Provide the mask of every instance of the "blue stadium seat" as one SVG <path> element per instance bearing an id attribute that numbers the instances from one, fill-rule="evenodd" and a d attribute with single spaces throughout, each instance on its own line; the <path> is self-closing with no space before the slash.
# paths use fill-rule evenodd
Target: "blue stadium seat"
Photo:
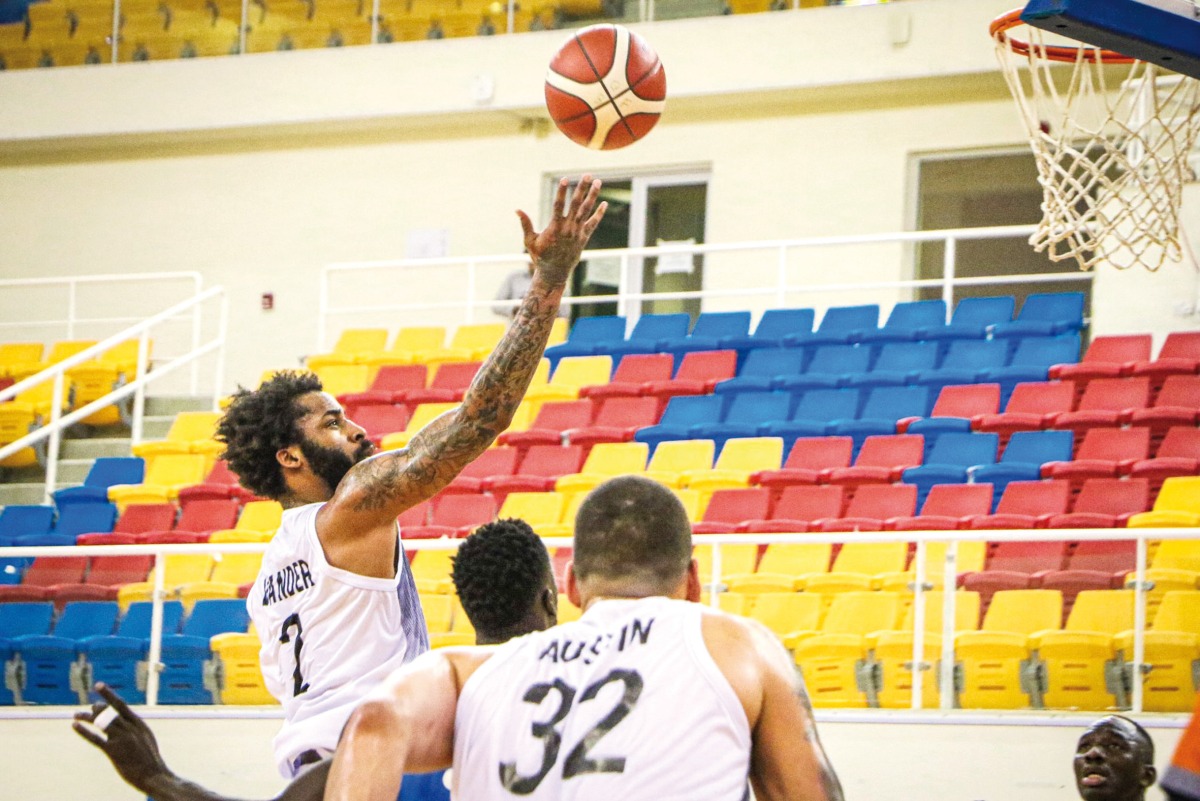
<path id="1" fill-rule="evenodd" d="M 0 547 L 14 544 L 18 538 L 48 533 L 53 529 L 54 508 L 47 505 L 19 505 L 11 504 L 4 507 L 0 514 Z"/>
<path id="2" fill-rule="evenodd" d="M 881 346 L 870 372 L 851 375 L 846 385 L 865 388 L 891 386 L 901 386 L 914 382 L 922 372 L 935 369 L 938 361 L 939 349 L 936 343 L 928 342 L 893 342 Z"/>
<path id="3" fill-rule="evenodd" d="M 803 374 L 786 377 L 778 383 L 778 387 L 792 392 L 818 388 L 835 388 L 846 385 L 852 376 L 866 373 L 870 367 L 871 348 L 847 344 L 820 345 L 811 349 L 812 357 Z"/>
<path id="4" fill-rule="evenodd" d="M 141 457 L 100 457 L 95 460 L 82 485 L 59 490 L 53 493 L 55 504 L 61 509 L 68 504 L 80 502 L 108 502 L 107 490 L 110 486 L 120 484 L 141 484 L 144 478 L 145 462 Z"/>
<path id="5" fill-rule="evenodd" d="M 784 342 L 788 347 L 846 343 L 850 342 L 853 332 L 878 328 L 879 306 L 875 304 L 866 305 L 828 308 L 815 332 L 809 334 L 799 333 L 785 337 Z"/>
<path id="6" fill-rule="evenodd" d="M 713 390 L 718 394 L 725 394 L 752 391 L 765 391 L 778 386 L 787 377 L 801 374 L 805 363 L 805 353 L 803 349 L 764 348 L 750 351 L 735 377 L 718 383 Z"/>
<path id="7" fill-rule="evenodd" d="M 690 324 L 690 316 L 685 313 L 672 313 L 670 314 L 649 314 L 639 317 L 628 339 L 598 345 L 602 350 L 596 351 L 612 355 L 615 363 L 620 356 L 632 353 L 653 353 L 658 351 L 658 343 L 663 340 L 687 336 Z"/>
<path id="8" fill-rule="evenodd" d="M 624 340 L 626 328 L 626 319 L 621 316 L 597 316 L 595 317 L 581 317 L 575 321 L 570 330 L 566 342 L 545 349 L 545 355 L 550 361 L 552 370 L 560 359 L 567 356 L 579 356 L 594 355 L 598 346 Z"/>
<path id="9" fill-rule="evenodd" d="M 928 386 L 935 395 L 945 386 L 978 383 L 983 373 L 990 368 L 999 368 L 1005 366 L 1008 362 L 1010 346 L 1006 341 L 994 341 L 966 339 L 951 342 L 938 368 L 919 372 L 913 382 L 919 385 Z"/>
<path id="10" fill-rule="evenodd" d="M 5 557 L 0 559 L 0 586 L 9 585 L 15 585 L 20 583 L 22 575 L 26 567 L 30 564 L 32 560 L 24 558 Z"/>
<path id="11" fill-rule="evenodd" d="M 1072 457 L 1074 434 L 1070 431 L 1048 430 L 1044 431 L 1020 431 L 1013 433 L 999 462 L 974 468 L 970 471 L 972 483 L 988 483 L 994 486 L 993 501 L 998 502 L 1008 484 L 1013 481 L 1036 481 L 1042 477 L 1042 467 L 1045 463 L 1070 461 Z"/>
<path id="12" fill-rule="evenodd" d="M 995 464 L 1000 436 L 992 433 L 946 433 L 936 439 L 928 451 L 923 465 L 905 470 L 902 475 L 903 483 L 916 485 L 918 490 L 918 507 L 922 506 L 930 488 L 937 484 L 958 484 L 967 482 L 969 468 L 981 465 Z"/>
<path id="13" fill-rule="evenodd" d="M 116 634 L 84 638 L 79 644 L 79 651 L 85 660 L 89 690 L 92 683 L 102 681 L 119 693 L 130 703 L 145 703 L 144 679 L 139 681 L 139 664 L 145 662 L 148 655 L 153 603 L 148 601 L 132 603 L 119 624 Z M 162 630 L 164 635 L 178 633 L 183 614 L 182 603 L 178 601 L 163 602 L 163 615 Z"/>
<path id="14" fill-rule="evenodd" d="M 1056 364 L 1078 363 L 1079 359 L 1080 341 L 1077 332 L 1065 336 L 1051 337 L 1030 337 L 1018 340 L 1017 345 L 1007 366 L 1001 367 L 992 367 L 982 371 L 980 379 L 985 382 L 1001 384 L 1001 406 L 1007 406 L 1008 399 L 1018 382 L 1046 382 L 1050 367 Z"/>
<path id="15" fill-rule="evenodd" d="M 814 389 L 803 393 L 787 421 L 767 424 L 760 429 L 760 436 L 777 436 L 783 439 L 785 453 L 790 450 L 796 439 L 801 437 L 824 436 L 828 433 L 834 421 L 857 417 L 861 405 L 863 393 L 857 389 Z"/>
<path id="16" fill-rule="evenodd" d="M 991 333 L 994 338 L 1002 338 L 1036 336 L 1051 336 L 1080 331 L 1082 327 L 1085 298 L 1082 292 L 1036 293 L 1027 296 L 1017 317 L 1013 321 L 999 323 L 994 326 Z"/>
<path id="17" fill-rule="evenodd" d="M 906 418 L 920 418 L 928 415 L 932 405 L 927 387 L 911 386 L 907 387 L 881 387 L 871 390 L 858 418 L 838 420 L 832 424 L 828 434 L 853 437 L 855 455 L 867 436 L 897 434 L 897 422 Z"/>
<path id="18" fill-rule="evenodd" d="M 85 637 L 108 634 L 114 630 L 119 611 L 116 601 L 82 601 L 67 603 L 51 635 L 35 635 L 16 638 L 11 643 L 23 666 L 22 698 L 26 703 L 71 705 L 83 702 L 81 677 L 73 674 L 77 672 L 77 641 Z"/>
<path id="19" fill-rule="evenodd" d="M 697 396 L 677 396 L 670 399 L 657 425 L 643 428 L 635 433 L 633 440 L 648 443 L 652 452 L 659 442 L 673 440 L 683 440 L 691 438 L 690 433 L 693 427 L 721 419 L 726 398 L 716 395 L 699 395 Z"/>
<path id="20" fill-rule="evenodd" d="M 722 349 L 720 342 L 724 339 L 748 336 L 751 316 L 749 311 L 740 312 L 707 312 L 699 315 L 691 332 L 685 336 L 664 338 L 658 342 L 656 350 L 660 352 L 668 352 L 672 354 L 677 368 L 685 353 L 698 351 L 717 350 Z"/>
<path id="21" fill-rule="evenodd" d="M 91 533 L 106 533 L 112 531 L 117 518 L 117 505 L 107 502 L 82 502 L 70 503 L 60 511 L 53 533 L 58 536 L 73 538 L 80 534 Z"/>
<path id="22" fill-rule="evenodd" d="M 1012 320 L 1015 303 L 1014 296 L 964 298 L 957 302 L 950 324 L 917 329 L 915 333 L 917 339 L 932 340 L 984 339 L 992 327 Z"/>
<path id="23" fill-rule="evenodd" d="M 870 344 L 901 341 L 910 341 L 916 339 L 919 331 L 930 329 L 946 325 L 946 305 L 942 299 L 932 300 L 903 302 L 895 304 L 884 326 L 877 328 L 865 329 L 852 333 L 852 340 Z"/>
<path id="24" fill-rule="evenodd" d="M 164 668 L 160 675 L 159 702 L 165 704 L 210 704 L 215 702 L 214 686 L 205 682 L 206 667 L 213 660 L 209 641 L 215 635 L 228 632 L 245 632 L 250 624 L 245 602 L 241 599 L 199 600 L 184 624 L 181 634 L 164 636 L 161 657 Z"/>
<path id="25" fill-rule="evenodd" d="M 19 659 L 15 657 L 14 640 L 24 637 L 44 635 L 50 631 L 54 612 L 53 604 L 49 602 L 17 602 L 3 604 L 0 616 L 0 666 L 4 673 L 4 681 L 0 683 L 0 705 L 11 705 L 15 703 L 14 688 L 9 682 L 18 678 L 21 670 Z"/>
<path id="26" fill-rule="evenodd" d="M 688 438 L 697 439 L 712 439 L 718 453 L 727 439 L 756 437 L 765 424 L 787 421 L 793 398 L 790 393 L 774 391 L 737 393 L 734 397 L 720 422 L 708 422 L 692 427 Z"/>
<path id="27" fill-rule="evenodd" d="M 770 309 L 764 312 L 752 334 L 742 336 L 724 337 L 719 344 L 724 349 L 736 349 L 739 353 L 739 362 L 744 359 L 750 350 L 764 348 L 778 348 L 783 346 L 786 337 L 793 334 L 807 334 L 812 332 L 815 319 L 814 309 Z"/>

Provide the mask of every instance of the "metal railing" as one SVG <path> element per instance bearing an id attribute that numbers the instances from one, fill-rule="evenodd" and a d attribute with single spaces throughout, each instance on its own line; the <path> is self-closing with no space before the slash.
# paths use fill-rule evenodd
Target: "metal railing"
<path id="1" fill-rule="evenodd" d="M 713 545 L 712 578 L 708 585 L 711 604 L 716 607 L 723 584 L 721 549 L 724 545 L 768 544 L 878 543 L 915 542 L 913 589 L 912 711 L 923 711 L 923 684 L 932 668 L 925 657 L 926 627 L 926 593 L 935 588 L 925 573 L 926 548 L 930 542 L 949 542 L 942 567 L 944 589 L 957 586 L 956 544 L 960 542 L 1093 541 L 1136 541 L 1137 557 L 1130 588 L 1136 591 L 1132 657 L 1124 666 L 1131 680 L 1129 707 L 1134 714 L 1144 711 L 1144 691 L 1139 678 L 1150 671 L 1145 659 L 1146 602 L 1153 585 L 1147 579 L 1147 547 L 1150 540 L 1200 539 L 1200 529 L 1179 528 L 1135 529 L 969 530 L 917 532 L 836 532 L 828 533 L 699 535 L 693 538 L 695 546 Z M 161 670 L 162 604 L 166 598 L 164 557 L 170 554 L 260 553 L 267 549 L 266 543 L 225 543 L 219 544 L 117 545 L 0 548 L 0 558 L 19 558 L 153 554 L 155 558 L 153 605 L 148 661 L 154 668 L 147 671 L 146 695 L 148 707 L 158 704 L 158 674 Z M 1002 713 L 985 709 L 955 710 L 955 649 L 957 592 L 943 592 L 940 670 L 936 676 L 941 697 L 938 715 L 993 717 Z M 459 539 L 405 541 L 407 551 L 454 550 L 463 542 Z M 1041 720 L 1024 715 L 1012 715 L 1003 721 L 1012 725 L 1037 725 Z M 215 707 L 206 713 L 246 717 L 248 713 L 235 707 Z M 572 547 L 571 538 L 544 538 L 547 548 Z M 0 718 L 20 715 L 23 710 L 0 710 Z M 824 716 L 836 719 L 839 711 L 821 710 Z M 908 720 L 913 719 L 881 716 L 880 720 Z M 870 710 L 873 715 L 886 710 Z"/>
<path id="2" fill-rule="evenodd" d="M 1024 225 L 757 241 L 722 244 L 674 245 L 584 251 L 581 262 L 598 259 L 618 260 L 620 268 L 619 282 L 613 294 L 564 297 L 564 305 L 617 304 L 617 313 L 628 317 L 631 327 L 644 300 L 674 300 L 728 298 L 759 298 L 772 305 L 783 306 L 791 298 L 828 293 L 937 288 L 946 304 L 948 314 L 952 311 L 957 287 L 1074 282 L 1087 283 L 1094 280 L 1094 273 L 1075 270 L 1051 273 L 958 277 L 958 243 L 974 240 L 1028 238 L 1037 227 Z M 463 310 L 463 322 L 473 323 L 476 312 L 507 304 L 513 306 L 520 302 L 477 298 L 481 270 L 503 266 L 514 267 L 528 263 L 524 254 L 345 262 L 325 265 L 319 282 L 317 352 L 328 350 L 336 319 L 358 317 L 365 314 L 386 314 L 435 310 Z M 729 289 L 704 289 L 692 291 L 652 292 L 634 291 L 629 284 L 645 259 L 676 255 L 701 255 L 754 253 L 771 254 L 776 268 L 773 282 Z M 814 283 L 810 280 L 822 265 L 802 263 L 800 253 L 816 249 L 880 245 L 914 245 L 922 243 L 941 243 L 944 247 L 941 278 L 831 283 Z M 447 293 L 453 292 L 452 286 L 462 286 L 461 299 L 430 302 L 335 303 L 332 296 L 355 277 L 417 268 L 444 268 L 455 275 L 454 282 L 447 282 Z M 360 298 L 362 293 L 346 293 Z"/>
<path id="3" fill-rule="evenodd" d="M 102 409 L 117 403 L 132 395 L 131 439 L 133 444 L 141 443 L 145 405 L 145 388 L 183 366 L 195 363 L 202 357 L 215 352 L 212 394 L 213 409 L 217 406 L 223 386 L 226 335 L 228 322 L 228 301 L 223 287 L 213 287 L 168 308 L 78 353 L 0 391 L 0 403 L 11 400 L 21 393 L 52 381 L 53 387 L 48 421 L 25 436 L 0 447 L 0 461 L 26 448 L 35 446 L 47 439 L 44 497 L 49 504 L 56 485 L 60 445 L 63 430 Z M 101 397 L 67 413 L 63 413 L 68 387 L 68 373 L 72 368 L 96 358 L 117 345 L 136 338 L 138 342 L 138 357 L 134 378 Z M 158 326 L 195 311 L 212 299 L 219 299 L 219 312 L 216 333 L 206 342 L 195 341 L 193 349 L 150 370 L 149 352 L 151 331 Z"/>

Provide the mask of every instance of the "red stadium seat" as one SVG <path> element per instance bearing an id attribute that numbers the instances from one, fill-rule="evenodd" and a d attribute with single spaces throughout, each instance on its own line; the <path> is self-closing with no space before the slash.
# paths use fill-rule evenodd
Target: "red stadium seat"
<path id="1" fill-rule="evenodd" d="M 408 527 L 415 526 L 423 526 L 429 523 L 430 517 L 432 510 L 432 501 L 426 500 L 406 510 L 398 516 L 398 522 L 401 528 L 401 534 L 404 536 Z"/>
<path id="2" fill-rule="evenodd" d="M 850 466 L 853 449 L 853 439 L 849 437 L 815 437 L 796 439 L 781 469 L 760 471 L 751 475 L 750 482 L 778 491 L 789 486 L 799 484 L 815 484 L 827 480 L 830 471 Z"/>
<path id="3" fill-rule="evenodd" d="M 1152 407 L 1133 411 L 1129 421 L 1133 426 L 1150 428 L 1153 442 L 1155 446 L 1172 426 L 1188 426 L 1195 427 L 1200 421 L 1200 375 L 1175 375 L 1167 377 L 1156 397 Z"/>
<path id="4" fill-rule="evenodd" d="M 514 474 L 507 476 L 495 476 L 483 482 L 483 489 L 492 493 L 500 504 L 510 492 L 536 492 L 552 490 L 559 477 L 580 473 L 585 457 L 584 449 L 580 446 L 544 445 L 534 445 L 528 449 Z"/>
<path id="5" fill-rule="evenodd" d="M 832 469 L 828 474 L 828 483 L 854 487 L 865 484 L 889 484 L 899 481 L 904 470 L 921 464 L 924 456 L 924 436 L 912 434 L 874 435 L 866 438 L 852 467 Z"/>
<path id="6" fill-rule="evenodd" d="M 1150 508 L 1150 492 L 1149 481 L 1141 477 L 1125 480 L 1114 478 L 1091 478 L 1084 481 L 1076 499 L 1071 513 L 1052 515 L 1045 524 L 1050 528 L 1106 528 L 1123 527 L 1130 516 L 1146 511 Z"/>
<path id="7" fill-rule="evenodd" d="M 1200 373 L 1200 330 L 1187 332 L 1173 332 L 1167 335 L 1163 346 L 1155 360 L 1136 363 L 1132 368 L 1131 373 L 1136 376 L 1148 376 L 1156 386 L 1162 386 L 1166 378 L 1171 375 L 1186 375 Z"/>
<path id="8" fill-rule="evenodd" d="M 240 486 L 238 477 L 229 468 L 224 460 L 217 460 L 201 484 L 181 488 L 178 496 L 179 506 L 185 506 L 194 500 L 202 500 L 234 498 L 244 503 L 256 498 L 252 492 Z"/>
<path id="9" fill-rule="evenodd" d="M 404 403 L 406 392 L 424 389 L 428 380 L 426 364 L 414 364 L 412 365 L 384 365 L 380 366 L 368 389 L 364 392 L 343 394 L 337 398 L 343 405 L 346 416 L 352 420 L 357 421 L 356 414 L 358 407 L 365 404 L 391 403 Z"/>
<path id="10" fill-rule="evenodd" d="M 1132 466 L 1130 474 L 1135 477 L 1146 478 L 1151 482 L 1151 493 L 1156 494 L 1166 479 L 1171 477 L 1200 475 L 1200 429 L 1193 427 L 1174 427 L 1167 432 L 1158 449 L 1155 458 L 1139 461 Z"/>
<path id="11" fill-rule="evenodd" d="M 1003 441 L 1014 432 L 1039 430 L 1050 426 L 1057 415 L 1072 410 L 1075 399 L 1075 390 L 1072 382 L 1029 382 L 1017 384 L 1003 413 L 993 415 L 985 414 L 979 418 L 975 427 L 978 431 L 999 433 Z"/>
<path id="12" fill-rule="evenodd" d="M 172 503 L 158 503 L 156 504 L 131 504 L 125 508 L 114 526 L 113 533 L 139 534 L 151 531 L 163 531 L 173 529 L 178 511 Z"/>
<path id="13" fill-rule="evenodd" d="M 1075 411 L 1061 413 L 1054 418 L 1053 427 L 1057 429 L 1069 429 L 1076 432 L 1076 442 L 1081 442 L 1081 433 L 1093 427 L 1118 426 L 1128 423 L 1135 411 L 1148 407 L 1150 399 L 1150 378 L 1132 378 L 1100 379 L 1089 382 Z"/>
<path id="14" fill-rule="evenodd" d="M 594 414 L 594 403 L 589 399 L 565 401 L 548 401 L 541 405 L 534 420 L 526 431 L 508 431 L 501 434 L 497 440 L 500 444 L 513 446 L 523 451 L 534 445 L 559 445 L 563 443 L 563 432 L 568 429 L 585 427 L 591 424 Z"/>
<path id="15" fill-rule="evenodd" d="M 1070 500 L 1070 487 L 1067 482 L 1055 481 L 1015 481 L 1008 484 L 994 514 L 978 516 L 970 519 L 967 527 L 974 530 L 1001 529 L 1029 529 L 1042 527 L 1055 515 L 1066 513 Z"/>
<path id="16" fill-rule="evenodd" d="M 910 484 L 868 484 L 859 487 L 847 507 L 844 516 L 838 519 L 827 519 L 814 522 L 813 528 L 823 532 L 846 531 L 882 531 L 886 521 L 895 518 L 912 516 L 916 511 L 917 487 Z"/>
<path id="17" fill-rule="evenodd" d="M 784 488 L 768 520 L 750 520 L 743 529 L 749 532 L 807 532 L 814 521 L 841 517 L 845 502 L 845 489 L 839 486 L 793 485 Z"/>
<path id="18" fill-rule="evenodd" d="M 1135 463 L 1148 457 L 1150 450 L 1150 434 L 1148 429 L 1095 428 L 1087 432 L 1072 461 L 1047 463 L 1042 469 L 1042 476 L 1067 481 L 1072 485 L 1072 491 L 1077 492 L 1085 480 L 1092 478 L 1116 477 L 1129 474 Z"/>
<path id="19" fill-rule="evenodd" d="M 145 581 L 154 562 L 153 555 L 117 555 L 92 557 L 91 568 L 84 583 L 105 586 L 115 586 Z"/>
<path id="20" fill-rule="evenodd" d="M 439 499 L 434 503 L 430 523 L 425 525 L 412 525 L 403 531 L 404 536 L 410 539 L 434 539 L 442 537 L 452 537 L 465 536 L 476 527 L 495 519 L 497 510 L 496 502 L 490 494 L 483 493 L 475 495 L 454 495 Z"/>
<path id="21" fill-rule="evenodd" d="M 568 429 L 564 432 L 567 442 L 572 445 L 580 445 L 587 451 L 593 445 L 600 442 L 623 442 L 632 440 L 635 433 L 639 428 L 655 424 L 660 414 L 659 403 L 657 399 L 649 397 L 614 397 L 605 401 L 597 413 L 594 420 L 588 426 Z"/>
<path id="22" fill-rule="evenodd" d="M 918 516 L 898 517 L 888 521 L 887 527 L 892 530 L 906 531 L 935 530 L 953 530 L 967 527 L 969 520 L 976 516 L 988 514 L 992 507 L 993 484 L 943 484 L 932 487 Z"/>
<path id="23" fill-rule="evenodd" d="M 88 562 L 88 558 L 84 556 L 65 556 L 61 557 L 36 557 L 26 570 L 22 580 L 23 585 L 46 587 L 61 584 L 79 584 L 83 582 Z"/>
<path id="24" fill-rule="evenodd" d="M 518 462 L 518 451 L 514 448 L 500 447 L 488 449 L 463 469 L 438 495 L 469 494 L 478 493 L 485 490 L 484 484 L 489 479 L 510 476 L 514 473 Z"/>
<path id="25" fill-rule="evenodd" d="M 674 371 L 674 360 L 670 353 L 655 353 L 651 354 L 628 354 L 621 359 L 609 383 L 581 387 L 579 393 L 579 398 L 591 398 L 599 404 L 610 398 L 639 396 L 647 382 L 662 381 L 670 381 Z"/>
<path id="26" fill-rule="evenodd" d="M 695 395 L 711 393 L 718 382 L 731 378 L 735 375 L 737 367 L 737 352 L 732 350 L 719 351 L 693 351 L 685 354 L 674 377 L 668 381 L 655 380 L 645 383 L 642 388 L 642 394 L 660 399 L 661 403 L 665 404 L 667 398 L 680 395 Z"/>
<path id="27" fill-rule="evenodd" d="M 693 524 L 693 532 L 697 534 L 706 534 L 729 533 L 739 530 L 744 522 L 761 520 L 767 517 L 770 502 L 769 491 L 762 488 L 740 488 L 736 489 L 719 489 L 714 491 L 701 520 Z"/>
<path id="28" fill-rule="evenodd" d="M 355 423 L 365 429 L 367 437 L 378 446 L 386 435 L 405 430 L 410 419 L 410 413 L 406 407 L 385 403 L 383 404 L 366 404 L 359 406 L 353 419 Z"/>
<path id="29" fill-rule="evenodd" d="M 1075 380 L 1081 392 L 1088 381 L 1100 378 L 1115 378 L 1131 374 L 1135 364 L 1149 359 L 1152 347 L 1152 337 L 1148 334 L 1098 336 L 1093 339 L 1081 361 L 1074 364 L 1055 365 L 1050 368 L 1049 377 L 1053 379 Z"/>
<path id="30" fill-rule="evenodd" d="M 223 529 L 229 529 L 235 526 L 239 511 L 239 504 L 235 499 L 227 500 L 207 500 L 195 501 L 184 508 L 175 527 L 177 531 L 203 533 Z"/>
<path id="31" fill-rule="evenodd" d="M 459 402 L 481 366 L 482 362 L 451 362 L 438 365 L 429 386 L 425 388 L 414 388 L 393 394 L 396 399 L 411 408 L 422 403 Z"/>

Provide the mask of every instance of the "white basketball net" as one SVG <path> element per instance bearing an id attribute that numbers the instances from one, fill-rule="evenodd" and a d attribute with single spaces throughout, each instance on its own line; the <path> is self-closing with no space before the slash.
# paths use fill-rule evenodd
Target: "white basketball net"
<path id="1" fill-rule="evenodd" d="M 1187 159 L 1200 131 L 1200 80 L 1163 72 L 1155 65 L 1136 61 L 1129 67 L 1104 64 L 1099 49 L 1082 44 L 1073 63 L 1048 59 L 1041 29 L 1024 26 L 1030 35 L 1028 56 L 1013 49 L 1011 36 L 996 36 L 997 55 L 1028 131 L 1043 191 L 1043 217 L 1029 244 L 1055 262 L 1073 258 L 1086 270 L 1103 261 L 1124 269 L 1139 264 L 1154 272 L 1167 260 L 1182 260 L 1179 221 L 1182 187 L 1191 175 Z"/>

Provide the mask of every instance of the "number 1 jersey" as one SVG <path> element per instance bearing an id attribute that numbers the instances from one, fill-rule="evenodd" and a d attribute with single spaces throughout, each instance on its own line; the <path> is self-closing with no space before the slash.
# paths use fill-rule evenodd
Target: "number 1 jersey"
<path id="1" fill-rule="evenodd" d="M 247 598 L 247 608 L 259 636 L 261 669 L 267 689 L 283 706 L 286 721 L 272 743 L 281 775 L 295 775 L 294 759 L 309 749 L 324 755 L 334 752 L 344 723 L 362 698 L 381 684 L 389 673 L 428 650 L 428 637 L 413 578 L 397 537 L 398 566 L 395 577 L 386 579 L 361 576 L 328 564 L 316 533 L 315 516 L 323 504 L 312 504 L 284 511 L 281 526 L 269 545 L 257 578 Z"/>
<path id="2" fill-rule="evenodd" d="M 737 696 L 709 654 L 701 632 L 702 607 L 697 604 L 659 597 L 633 600 L 597 600 L 579 620 L 519 638 L 503 646 L 466 681 L 457 706 L 452 796 L 459 799 L 527 798 L 602 801 L 625 799 L 740 801 L 746 797 L 751 740 L 747 719 Z"/>

